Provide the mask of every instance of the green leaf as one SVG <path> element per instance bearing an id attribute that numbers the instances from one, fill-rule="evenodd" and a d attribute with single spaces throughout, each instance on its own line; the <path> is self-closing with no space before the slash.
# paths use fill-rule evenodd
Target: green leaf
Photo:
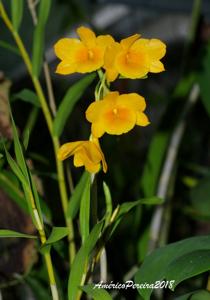
<path id="1" fill-rule="evenodd" d="M 206 290 L 201 290 L 203 291 L 198 291 L 191 296 L 190 300 L 210 300 L 210 292 L 209 292 Z"/>
<path id="2" fill-rule="evenodd" d="M 29 182 L 29 177 L 27 168 L 25 160 L 23 153 L 22 147 L 20 143 L 17 130 L 12 114 L 11 115 L 12 127 L 14 142 L 15 153 L 17 162 L 26 180 Z"/>
<path id="3" fill-rule="evenodd" d="M 91 187 L 90 176 L 88 176 L 88 181 L 87 179 L 86 184 L 83 191 L 80 206 L 80 215 L 79 213 L 80 228 L 82 240 L 82 243 L 84 243 L 89 234 L 89 229 L 90 223 L 89 225 L 90 219 L 90 189 Z"/>
<path id="4" fill-rule="evenodd" d="M 40 1 L 40 2 L 38 18 L 38 22 L 43 26 L 45 26 L 47 22 L 49 15 L 51 4 L 51 0 L 44 0 Z"/>
<path id="5" fill-rule="evenodd" d="M 169 135 L 169 133 L 163 132 L 158 132 L 154 137 L 149 148 L 149 150 L 146 162 L 141 180 L 141 186 L 143 190 L 145 198 L 146 197 L 150 197 L 154 195 L 155 195 L 158 181 L 160 172 L 167 147 L 168 143 Z"/>
<path id="6" fill-rule="evenodd" d="M 30 275 L 25 278 L 26 283 L 28 284 L 36 298 L 36 299 L 43 300 L 50 300 L 52 299 L 50 294 L 47 288 L 43 285 L 41 279 L 40 282 L 37 278 L 33 277 Z"/>
<path id="7" fill-rule="evenodd" d="M 11 6 L 12 18 L 12 22 L 14 27 L 17 32 L 19 28 L 22 20 L 23 14 L 23 0 L 11 0 Z"/>
<path id="8" fill-rule="evenodd" d="M 85 171 L 81 177 L 73 192 L 73 193 L 69 201 L 67 210 L 66 215 L 68 217 L 73 218 L 71 219 L 75 218 L 76 215 L 79 209 L 81 199 L 83 191 L 85 187 L 87 182 L 89 179 L 89 173 Z"/>
<path id="9" fill-rule="evenodd" d="M 173 96 L 174 97 L 178 98 L 182 98 L 187 97 L 188 94 L 193 85 L 197 79 L 197 74 L 194 72 L 190 72 L 190 73 L 183 77 L 178 83 L 174 91 Z"/>
<path id="10" fill-rule="evenodd" d="M 158 205 L 163 203 L 163 199 L 156 197 L 150 197 L 148 198 L 143 198 L 139 200 L 136 201 L 123 203 L 120 207 L 117 215 L 116 218 L 117 219 L 119 218 L 130 211 L 130 210 L 136 206 L 144 204 L 149 205 Z"/>
<path id="11" fill-rule="evenodd" d="M 38 77 L 41 71 L 43 61 L 44 51 L 44 41 L 45 33 L 43 27 L 43 26 L 38 23 L 36 26 L 34 33 L 33 40 L 32 60 L 32 71 L 34 76 Z"/>
<path id="12" fill-rule="evenodd" d="M 27 182 L 21 170 L 17 164 L 13 159 L 9 153 L 6 149 L 5 147 L 5 152 L 8 163 L 10 167 L 14 173 L 18 178 L 22 184 L 27 186 L 28 183 Z"/>
<path id="13" fill-rule="evenodd" d="M 187 253 L 173 260 L 168 266 L 166 270 L 165 275 L 167 280 L 175 280 L 172 290 L 174 290 L 177 285 L 181 282 L 187 279 L 207 271 L 210 270 L 210 267 L 208 263 L 209 262 L 210 250 L 197 250 L 189 253 Z"/>
<path id="14" fill-rule="evenodd" d="M 96 243 L 99 238 L 103 226 L 103 222 L 100 222 L 94 226 L 91 232 L 85 242 L 77 253 L 77 254 L 73 262 L 70 273 L 68 284 L 68 300 L 73 300 L 77 299 L 77 294 L 80 292 L 79 289 L 80 286 L 83 285 L 83 275 L 88 266 L 89 257 L 91 253 L 94 248 Z"/>
<path id="15" fill-rule="evenodd" d="M 95 300 L 112 300 L 112 298 L 106 290 L 104 289 L 98 288 L 94 286 L 96 285 L 90 284 L 88 285 L 87 285 L 80 287 L 87 295 L 91 297 Z"/>
<path id="16" fill-rule="evenodd" d="M 20 191 L 18 187 L 11 179 L 11 174 L 10 174 L 7 172 L 5 172 L 1 171 L 0 176 L 0 185 L 1 189 L 5 191 L 6 194 L 10 196 L 10 198 L 16 202 L 20 208 L 22 208 L 24 212 L 28 213 L 28 208 L 27 203 L 21 190 Z"/>
<path id="17" fill-rule="evenodd" d="M 10 44 L 2 40 L 0 40 L 0 47 L 4 48 L 4 49 L 8 50 L 17 55 L 20 56 L 20 53 L 17 47 Z"/>
<path id="18" fill-rule="evenodd" d="M 202 66 L 201 70 L 198 75 L 198 80 L 200 88 L 201 98 L 202 101 L 207 113 L 210 115 L 210 100 L 209 102 L 210 96 L 210 87 L 209 83 L 210 79 L 210 66 L 209 68 L 210 62 L 210 45 L 208 45 L 206 49 L 205 55 L 203 58 Z"/>
<path id="19" fill-rule="evenodd" d="M 110 221 L 112 213 L 112 200 L 110 190 L 108 186 L 104 181 L 103 183 L 103 187 L 106 203 L 106 209 L 105 220 L 105 224 L 108 225 Z"/>
<path id="20" fill-rule="evenodd" d="M 210 218 L 210 200 L 209 202 L 210 196 L 210 183 L 209 185 L 210 180 L 210 176 L 208 175 L 199 181 L 199 182 L 195 187 L 190 189 L 190 193 L 189 194 L 191 203 L 194 210 L 196 217 L 198 215 L 204 218 Z M 202 202 L 201 200 L 202 198 Z"/>
<path id="21" fill-rule="evenodd" d="M 68 235 L 69 231 L 67 227 L 53 227 L 50 235 L 46 242 L 40 249 L 41 254 L 45 254 L 50 252 L 52 244 L 54 244 L 62 239 Z"/>
<path id="22" fill-rule="evenodd" d="M 29 169 L 28 172 L 30 179 L 30 184 L 31 182 L 30 188 L 32 192 L 36 206 L 39 216 L 40 220 L 43 226 L 43 217 L 41 208 L 40 199 L 34 180 L 30 171 Z"/>
<path id="23" fill-rule="evenodd" d="M 0 159 L 2 159 L 4 157 L 3 154 L 0 153 Z"/>
<path id="24" fill-rule="evenodd" d="M 135 283 L 140 284 L 146 282 L 149 284 L 153 284 L 157 281 L 160 281 L 164 279 L 169 280 L 176 280 L 173 286 L 176 286 L 178 283 L 187 278 L 206 271 L 210 269 L 208 262 L 205 267 L 204 261 L 210 248 L 210 236 L 201 236 L 187 239 L 174 243 L 168 245 L 160 248 L 156 250 L 146 257 L 143 263 L 137 272 L 135 276 Z M 152 292 L 152 287 L 147 289 L 138 289 L 138 291 L 145 300 L 149 300 Z M 193 264 L 189 261 L 193 259 Z M 186 273 L 184 272 L 187 267 Z M 176 268 L 176 263 L 178 263 Z"/>
<path id="25" fill-rule="evenodd" d="M 69 231 L 67 227 L 54 227 L 53 226 L 52 231 L 46 242 L 46 244 L 52 244 L 62 239 L 67 236 Z"/>
<path id="26" fill-rule="evenodd" d="M 26 234 L 18 232 L 11 230 L 0 229 L 0 238 L 22 238 L 37 239 L 37 236 Z"/>
<path id="27" fill-rule="evenodd" d="M 12 102 L 13 101 L 17 99 L 19 99 L 25 102 L 27 102 L 34 105 L 34 106 L 39 107 L 40 107 L 39 99 L 38 98 L 36 94 L 32 91 L 28 89 L 24 89 L 18 93 L 14 94 L 12 98 Z"/>
<path id="28" fill-rule="evenodd" d="M 139 205 L 145 204 L 152 205 L 161 204 L 163 200 L 157 197 L 150 197 L 152 198 L 141 199 L 136 201 L 123 203 L 122 205 L 117 206 L 112 215 L 112 221 L 110 223 L 106 228 L 105 231 L 104 235 L 106 236 L 104 238 L 107 242 L 109 239 L 113 234 L 122 219 L 130 210 Z M 113 217 L 114 214 L 115 217 Z"/>
<path id="29" fill-rule="evenodd" d="M 30 132 L 27 128 L 25 131 L 23 142 L 24 149 L 27 150 L 29 143 L 30 136 Z"/>
<path id="30" fill-rule="evenodd" d="M 32 62 L 32 71 L 34 76 L 38 77 L 41 70 L 43 60 L 44 52 L 44 47 L 45 29 L 50 10 L 51 2 L 50 0 L 41 0 L 40 3 L 38 17 L 38 22 L 35 29 L 34 34 L 33 41 Z"/>
<path id="31" fill-rule="evenodd" d="M 85 76 L 76 83 L 69 88 L 60 105 L 57 112 L 53 125 L 53 133 L 54 135 L 59 137 L 62 133 L 67 120 L 73 109 L 75 105 L 81 97 L 82 96 L 84 92 L 94 79 L 96 77 L 95 73 L 93 73 Z"/>
<path id="32" fill-rule="evenodd" d="M 210 292 L 209 292 L 206 290 L 196 290 L 198 291 L 191 292 L 184 295 L 180 296 L 174 299 L 177 300 L 210 300 Z"/>

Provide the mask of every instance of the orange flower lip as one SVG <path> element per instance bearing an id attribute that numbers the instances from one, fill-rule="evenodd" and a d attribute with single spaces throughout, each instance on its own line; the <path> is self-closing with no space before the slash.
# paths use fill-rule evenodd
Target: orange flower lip
<path id="1" fill-rule="evenodd" d="M 129 131 L 136 125 L 142 126 L 146 126 L 150 123 L 148 119 L 144 112 L 146 105 L 145 101 L 143 97 L 135 93 L 119 95 L 119 92 L 111 92 L 106 95 L 104 99 L 94 102 L 90 105 L 86 111 L 86 117 L 88 121 L 92 123 L 91 131 L 94 136 L 98 138 L 102 136 L 105 132 L 109 134 L 119 135 L 125 133 Z"/>

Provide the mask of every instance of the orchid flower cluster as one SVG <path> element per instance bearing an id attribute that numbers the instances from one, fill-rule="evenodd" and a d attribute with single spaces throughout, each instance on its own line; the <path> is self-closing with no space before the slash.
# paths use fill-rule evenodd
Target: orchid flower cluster
<path id="1" fill-rule="evenodd" d="M 128 132 L 133 129 L 135 125 L 142 126 L 146 126 L 150 123 L 145 113 L 146 105 L 145 98 L 136 93 L 122 94 L 120 95 L 118 91 L 110 91 L 110 83 L 120 77 L 133 79 L 144 78 L 150 73 L 158 73 L 164 71 L 164 66 L 160 60 L 166 54 L 166 45 L 158 39 L 142 39 L 139 34 L 135 34 L 118 42 L 115 41 L 111 35 L 102 35 L 96 36 L 94 32 L 90 29 L 82 26 L 77 29 L 77 33 L 80 39 L 72 38 L 64 38 L 59 40 L 54 47 L 56 55 L 61 61 L 57 66 L 56 73 L 65 75 L 75 73 L 88 73 L 98 71 L 100 75 L 100 85 L 96 88 L 95 95 L 95 99 L 86 110 L 86 118 L 91 124 L 91 136 L 89 140 L 85 141 L 79 141 L 66 143 L 59 148 L 58 155 L 58 159 L 63 160 L 74 154 L 74 166 L 79 167 L 84 166 L 87 171 L 91 173 L 95 173 L 99 171 L 102 164 L 103 171 L 107 172 L 107 165 L 98 140 L 106 133 L 113 135 L 120 135 Z"/>

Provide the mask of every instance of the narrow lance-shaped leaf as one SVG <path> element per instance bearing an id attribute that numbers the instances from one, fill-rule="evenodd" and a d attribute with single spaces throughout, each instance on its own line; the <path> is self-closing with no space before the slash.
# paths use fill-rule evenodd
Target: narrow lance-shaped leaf
<path id="1" fill-rule="evenodd" d="M 19 139 L 17 129 L 12 115 L 11 113 L 12 127 L 14 140 L 14 144 L 16 159 L 21 170 L 26 180 L 29 182 L 29 177 L 27 168 L 25 160 L 23 153 L 22 147 Z"/>
<path id="2" fill-rule="evenodd" d="M 146 197 L 150 197 L 154 195 L 155 195 L 158 181 L 163 160 L 167 147 L 168 144 L 169 134 L 168 132 L 158 132 L 154 137 L 149 148 L 149 150 L 146 162 L 141 180 L 141 187 L 143 190 L 145 198 Z"/>
<path id="3" fill-rule="evenodd" d="M 20 56 L 20 53 L 17 47 L 10 44 L 2 40 L 0 40 L 0 47 L 5 48 L 3 49 L 8 50 L 12 52 L 12 53 L 17 55 Z"/>
<path id="4" fill-rule="evenodd" d="M 106 237 L 107 241 L 112 235 L 124 216 L 132 209 L 137 206 L 140 205 L 155 205 L 162 204 L 163 201 L 164 200 L 157 197 L 153 197 L 149 198 L 144 198 L 136 201 L 123 203 L 123 204 L 118 206 L 113 213 L 112 216 L 115 215 L 114 219 L 112 221 L 107 228 L 108 234 L 107 232 Z"/>
<path id="5" fill-rule="evenodd" d="M 37 236 L 26 234 L 18 232 L 11 230 L 0 229 L 0 238 L 21 238 L 36 239 L 37 237 Z"/>
<path id="6" fill-rule="evenodd" d="M 75 188 L 71 197 L 70 198 L 66 214 L 67 217 L 75 218 L 76 215 L 79 209 L 82 195 L 83 192 L 87 182 L 89 180 L 89 176 L 90 176 L 88 172 L 84 171 L 84 172 Z"/>
<path id="7" fill-rule="evenodd" d="M 77 254 L 73 262 L 70 273 L 68 284 L 68 300 L 73 300 L 77 299 L 77 294 L 80 293 L 79 287 L 83 284 L 83 275 L 88 265 L 89 256 L 94 248 L 96 243 L 99 238 L 103 226 L 103 222 L 100 222 L 94 226 L 91 232 L 85 242 L 77 253 Z"/>
<path id="8" fill-rule="evenodd" d="M 35 76 L 39 76 L 39 72 L 40 73 L 43 60 L 44 52 L 44 46 L 45 30 L 46 24 L 49 14 L 51 3 L 53 1 L 47 0 L 41 0 L 40 3 L 38 17 L 38 22 L 35 29 L 34 34 L 33 41 L 32 62 L 32 71 Z"/>
<path id="9" fill-rule="evenodd" d="M 69 231 L 67 227 L 54 227 L 53 226 L 52 231 L 46 242 L 46 244 L 51 244 L 56 242 L 62 239 L 67 236 Z"/>
<path id="10" fill-rule="evenodd" d="M 23 100 L 21 101 L 27 102 L 37 107 L 41 107 L 40 106 L 39 100 L 36 94 L 32 91 L 28 89 L 24 89 L 20 91 L 20 92 L 13 95 L 12 100 L 13 101 L 18 100 L 16 99 Z"/>
<path id="11" fill-rule="evenodd" d="M 24 197 L 24 195 L 22 192 L 15 183 L 11 180 L 11 176 L 9 176 L 8 172 L 1 171 L 0 176 L 0 185 L 1 189 L 5 191 L 10 197 L 24 212 L 28 213 L 28 207 Z"/>
<path id="12" fill-rule="evenodd" d="M 201 99 L 208 115 L 210 116 L 210 104 L 209 100 L 210 94 L 210 88 L 209 84 L 210 76 L 210 70 L 209 66 L 210 62 L 210 45 L 208 44 L 207 48 L 206 46 L 206 51 L 204 56 L 203 58 L 202 65 L 199 71 L 198 78 L 198 82 L 200 87 Z"/>
<path id="13" fill-rule="evenodd" d="M 69 231 L 67 227 L 53 227 L 52 231 L 49 237 L 43 246 L 41 247 L 40 252 L 43 254 L 48 253 L 51 249 L 52 244 L 53 244 L 59 241 L 65 237 L 67 236 Z"/>
<path id="14" fill-rule="evenodd" d="M 105 223 L 106 225 L 109 224 L 111 218 L 112 212 L 112 200 L 110 190 L 108 186 L 104 181 L 103 184 L 103 188 L 106 202 L 106 206 Z"/>
<path id="15" fill-rule="evenodd" d="M 23 8 L 24 8 L 23 4 L 23 0 L 11 0 L 11 6 L 12 18 L 12 22 L 14 27 L 17 32 L 19 28 L 22 20 L 23 14 Z"/>
<path id="16" fill-rule="evenodd" d="M 13 159 L 9 153 L 6 149 L 5 147 L 5 152 L 7 160 L 8 163 L 10 167 L 14 173 L 18 178 L 22 184 L 27 185 L 27 181 L 24 176 L 21 170 L 17 164 Z"/>
<path id="17" fill-rule="evenodd" d="M 43 219 L 41 207 L 40 200 L 36 186 L 34 180 L 30 171 L 29 169 L 28 171 L 29 175 L 31 184 L 31 188 L 32 194 L 33 195 L 36 207 L 37 210 L 39 215 L 39 218 L 43 226 Z"/>
<path id="18" fill-rule="evenodd" d="M 56 136 L 60 136 L 62 133 L 67 120 L 71 113 L 74 107 L 77 102 L 81 97 L 84 92 L 94 79 L 96 75 L 93 73 L 94 74 L 87 75 L 81 79 L 76 83 L 69 88 L 60 105 L 57 112 L 53 125 L 53 134 Z"/>
<path id="19" fill-rule="evenodd" d="M 81 201 L 80 206 L 80 213 L 79 217 L 80 225 L 80 229 L 82 238 L 82 242 L 84 243 L 89 234 L 90 210 L 90 186 L 91 188 L 90 180 L 90 176 L 89 174 L 89 178 L 87 181 L 83 192 Z"/>

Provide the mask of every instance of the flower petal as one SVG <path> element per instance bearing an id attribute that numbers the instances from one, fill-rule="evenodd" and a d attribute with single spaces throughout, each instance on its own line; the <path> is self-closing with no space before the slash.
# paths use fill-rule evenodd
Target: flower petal
<path id="1" fill-rule="evenodd" d="M 123 94 L 119 96 L 117 100 L 117 104 L 124 107 L 129 108 L 135 111 L 144 111 L 146 107 L 146 103 L 144 97 L 136 93 L 130 93 L 128 94 Z"/>
<path id="2" fill-rule="evenodd" d="M 123 48 L 124 49 L 128 49 L 134 42 L 140 38 L 140 34 L 135 34 L 127 38 L 123 39 L 122 39 L 120 43 Z"/>
<path id="3" fill-rule="evenodd" d="M 99 35 L 96 39 L 97 45 L 99 45 L 101 47 L 105 48 L 107 47 L 111 44 L 115 42 L 112 36 L 110 35 Z"/>
<path id="4" fill-rule="evenodd" d="M 56 73 L 64 75 L 71 74 L 75 72 L 76 72 L 76 64 L 74 63 L 72 63 L 66 60 L 63 60 L 65 61 L 60 62 L 57 67 L 56 69 Z"/>
<path id="5" fill-rule="evenodd" d="M 92 122 L 91 131 L 94 136 L 95 137 L 100 138 L 105 132 L 105 130 L 102 123 L 100 122 L 94 122 L 93 124 Z"/>
<path id="6" fill-rule="evenodd" d="M 101 120 L 101 126 L 103 126 L 105 130 L 108 134 L 120 135 L 129 131 L 135 126 L 136 118 L 136 113 L 133 111 L 129 109 L 123 108 L 119 108 L 118 111 L 117 115 L 111 110 L 106 113 Z"/>
<path id="7" fill-rule="evenodd" d="M 91 47 L 95 46 L 96 42 L 96 37 L 94 32 L 89 28 L 82 26 L 77 29 L 77 33 L 79 36 L 81 40 L 87 47 Z"/>
<path id="8" fill-rule="evenodd" d="M 117 55 L 115 63 L 115 66 L 119 73 L 125 77 L 128 78 L 134 79 L 144 77 L 149 71 L 150 64 L 148 55 L 146 51 L 133 51 L 131 50 L 129 54 L 125 51 Z"/>
<path id="9" fill-rule="evenodd" d="M 116 42 L 114 42 L 110 44 L 106 49 L 104 57 L 104 65 L 103 67 L 106 71 L 106 75 L 107 79 L 109 82 L 113 81 L 117 78 L 118 74 L 118 72 L 115 67 L 115 60 L 118 53 L 120 52 L 121 48 L 120 44 Z"/>
<path id="10" fill-rule="evenodd" d="M 146 126 L 150 124 L 150 122 L 148 118 L 144 113 L 140 112 L 138 112 L 136 116 L 137 116 L 136 123 L 136 125 L 142 126 Z"/>
<path id="11" fill-rule="evenodd" d="M 76 154 L 75 153 L 78 149 L 84 142 L 85 141 L 79 141 L 75 142 L 72 142 L 66 143 L 61 146 L 58 151 L 57 156 L 59 160 L 64 160 L 72 155 Z"/>
<path id="12" fill-rule="evenodd" d="M 78 39 L 68 38 L 62 38 L 64 39 L 60 39 L 54 46 L 54 48 L 56 56 L 62 60 L 67 60 L 71 61 L 72 56 L 71 54 L 74 48 L 81 44 L 81 43 Z"/>
<path id="13" fill-rule="evenodd" d="M 103 100 L 92 102 L 89 106 L 86 111 L 86 119 L 90 122 L 97 122 L 101 117 L 106 110 L 110 108 L 110 104 L 111 106 L 116 100 L 119 95 L 119 93 L 117 92 L 111 92 L 107 94 Z"/>
<path id="14" fill-rule="evenodd" d="M 149 55 L 152 60 L 159 60 L 165 55 L 166 51 L 166 46 L 163 42 L 158 39 L 151 39 L 150 41 L 149 39 L 148 47 Z"/>
<path id="15" fill-rule="evenodd" d="M 158 73 L 164 71 L 165 69 L 163 63 L 159 61 L 155 60 L 151 62 L 150 68 L 150 72 L 154 73 Z"/>
<path id="16" fill-rule="evenodd" d="M 89 49 L 85 48 L 85 47 L 77 52 L 76 57 L 77 67 L 77 71 L 81 73 L 91 72 L 101 68 L 104 63 L 104 52 L 102 48 L 97 46 L 96 46 L 93 48 Z"/>

